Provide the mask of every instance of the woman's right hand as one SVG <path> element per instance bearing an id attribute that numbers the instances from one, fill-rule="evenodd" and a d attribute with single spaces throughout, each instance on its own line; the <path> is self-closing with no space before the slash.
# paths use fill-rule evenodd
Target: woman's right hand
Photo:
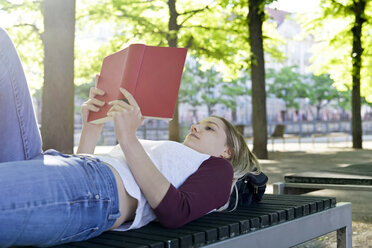
<path id="1" fill-rule="evenodd" d="M 101 107 L 105 105 L 105 102 L 97 99 L 96 96 L 98 95 L 102 96 L 106 93 L 104 91 L 100 89 L 95 87 L 91 87 L 90 90 L 89 95 L 89 99 L 85 102 L 82 104 L 81 111 L 83 123 L 83 127 L 89 127 L 93 129 L 102 129 L 102 128 L 104 124 L 93 124 L 88 122 L 88 119 L 89 111 L 97 112 L 99 111 Z M 99 75 L 96 75 L 96 82 L 97 82 Z"/>

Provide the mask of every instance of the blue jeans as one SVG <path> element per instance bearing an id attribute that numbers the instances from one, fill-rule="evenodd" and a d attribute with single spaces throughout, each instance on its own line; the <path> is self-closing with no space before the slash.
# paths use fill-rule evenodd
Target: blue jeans
<path id="1" fill-rule="evenodd" d="M 118 194 L 114 176 L 109 167 L 96 158 L 62 154 L 54 150 L 49 150 L 43 153 L 41 147 L 41 139 L 36 120 L 28 87 L 18 55 L 11 41 L 5 31 L 0 28 L 0 247 L 19 245 L 48 246 L 70 242 L 85 240 L 98 235 L 112 227 L 116 220 L 120 216 Z"/>

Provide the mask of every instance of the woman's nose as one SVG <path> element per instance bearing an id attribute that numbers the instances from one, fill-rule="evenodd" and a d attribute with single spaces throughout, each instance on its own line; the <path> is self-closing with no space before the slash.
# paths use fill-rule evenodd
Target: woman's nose
<path id="1" fill-rule="evenodd" d="M 194 132 L 198 132 L 199 130 L 198 126 L 196 124 L 192 124 L 194 125 L 191 125 L 191 131 Z"/>

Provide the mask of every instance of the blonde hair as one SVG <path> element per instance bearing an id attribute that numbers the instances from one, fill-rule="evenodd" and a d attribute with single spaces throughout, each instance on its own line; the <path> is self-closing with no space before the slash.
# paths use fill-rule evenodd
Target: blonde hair
<path id="1" fill-rule="evenodd" d="M 242 134 L 228 121 L 222 117 L 216 116 L 211 117 L 217 118 L 223 122 L 225 126 L 224 130 L 226 134 L 226 144 L 230 151 L 230 156 L 229 161 L 233 167 L 233 180 L 232 184 L 231 191 L 232 192 L 238 180 L 248 173 L 258 174 L 261 173 L 261 167 L 256 157 L 250 150 Z M 230 198 L 227 203 L 217 211 L 225 210 L 229 206 Z M 237 195 L 234 209 L 236 208 L 238 200 L 238 196 Z"/>

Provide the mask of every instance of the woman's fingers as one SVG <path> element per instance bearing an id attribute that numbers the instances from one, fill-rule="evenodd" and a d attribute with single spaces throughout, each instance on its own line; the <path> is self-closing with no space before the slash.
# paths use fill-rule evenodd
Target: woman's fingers
<path id="1" fill-rule="evenodd" d="M 87 102 L 87 104 L 91 104 L 96 105 L 101 107 L 106 104 L 104 103 L 106 102 L 97 99 L 95 98 L 91 98 L 93 99 L 89 99 Z"/>
<path id="2" fill-rule="evenodd" d="M 117 112 L 123 112 L 127 110 L 126 108 L 118 105 L 114 105 L 109 109 L 108 113 L 112 111 Z"/>
<path id="3" fill-rule="evenodd" d="M 91 98 L 91 99 L 95 97 L 96 95 L 100 95 L 101 96 L 105 94 L 105 91 L 104 91 L 100 89 L 95 87 L 91 87 L 90 90 L 89 94 L 89 98 Z"/>
<path id="4" fill-rule="evenodd" d="M 133 106 L 132 106 L 126 102 L 122 100 L 115 100 L 110 102 L 107 104 L 114 106 L 119 106 L 125 109 L 129 110 L 133 110 Z"/>
<path id="5" fill-rule="evenodd" d="M 120 88 L 120 91 L 128 101 L 130 105 L 135 106 L 139 108 L 139 107 L 136 101 L 132 95 L 126 90 L 124 88 Z"/>
<path id="6" fill-rule="evenodd" d="M 109 111 L 108 113 L 107 111 L 107 116 L 114 117 L 115 117 L 116 114 L 121 113 L 117 111 Z"/>
<path id="7" fill-rule="evenodd" d="M 97 112 L 101 109 L 95 106 L 90 104 L 86 104 L 86 108 L 91 111 L 96 112 Z"/>

